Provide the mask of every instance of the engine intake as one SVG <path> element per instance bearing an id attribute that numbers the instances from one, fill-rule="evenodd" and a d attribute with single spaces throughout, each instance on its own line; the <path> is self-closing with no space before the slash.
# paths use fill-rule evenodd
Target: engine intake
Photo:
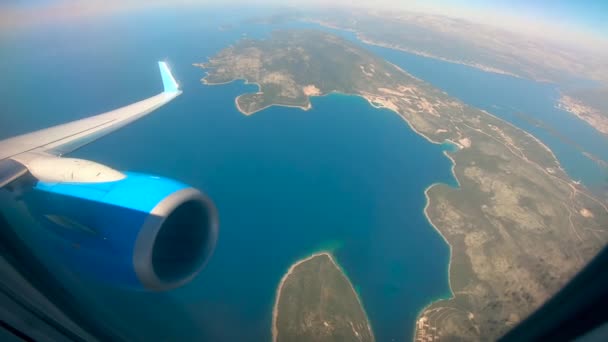
<path id="1" fill-rule="evenodd" d="M 167 197 L 152 210 L 151 215 L 144 224 L 137 238 L 133 255 L 133 262 L 137 275 L 141 282 L 151 288 L 161 289 L 179 286 L 187 282 L 198 273 L 208 259 L 214 249 L 217 238 L 217 217 L 213 204 L 198 191 L 192 188 L 187 188 L 174 193 Z"/>

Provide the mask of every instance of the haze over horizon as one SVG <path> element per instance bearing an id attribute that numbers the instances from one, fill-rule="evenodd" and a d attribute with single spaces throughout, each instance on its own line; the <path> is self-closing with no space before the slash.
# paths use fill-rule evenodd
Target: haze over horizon
<path id="1" fill-rule="evenodd" d="M 381 0 L 373 2 L 358 0 L 353 1 L 337 0 L 328 6 L 326 2 L 315 0 L 304 1 L 300 0 L 266 0 L 254 6 L 313 9 L 317 7 L 343 7 L 370 8 L 381 10 L 394 9 L 408 11 L 415 11 L 467 19 L 508 29 L 514 31 L 571 43 L 583 44 L 594 50 L 602 49 L 608 51 L 608 3 L 599 0 L 573 1 L 560 0 L 556 1 L 543 0 L 534 2 L 519 0 L 514 1 L 498 0 L 487 1 L 473 0 L 435 0 L 427 1 L 411 0 L 404 3 L 391 0 Z M 212 1 L 179 0 L 175 1 L 163 0 L 90 1 L 83 3 L 72 0 L 37 0 L 26 3 L 14 2 L 0 4 L 0 26 L 11 29 L 60 20 L 64 20 L 152 8 L 167 8 L 201 6 L 218 7 Z M 221 5 L 225 8 L 231 6 L 252 6 L 249 2 L 242 0 L 233 0 Z"/>

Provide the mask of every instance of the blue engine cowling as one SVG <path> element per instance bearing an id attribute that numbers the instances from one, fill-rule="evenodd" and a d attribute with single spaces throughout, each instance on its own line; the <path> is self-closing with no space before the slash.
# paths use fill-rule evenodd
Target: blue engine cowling
<path id="1" fill-rule="evenodd" d="M 125 172 L 126 177 L 117 181 L 101 183 L 53 183 L 37 182 L 34 188 L 25 197 L 31 212 L 43 225 L 53 231 L 57 239 L 49 244 L 61 262 L 77 273 L 111 284 L 132 288 L 160 291 L 177 287 L 191 280 L 203 267 L 215 248 L 218 232 L 218 221 L 216 208 L 210 200 L 199 191 L 184 184 L 170 179 L 131 172 Z"/>

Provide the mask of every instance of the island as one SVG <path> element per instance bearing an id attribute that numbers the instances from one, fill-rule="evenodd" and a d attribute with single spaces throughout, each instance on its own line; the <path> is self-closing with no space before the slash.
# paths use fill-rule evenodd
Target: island
<path id="1" fill-rule="evenodd" d="M 586 122 L 598 131 L 608 136 L 608 87 L 606 88 L 586 89 L 567 92 L 562 92 L 558 101 L 557 107 L 574 115 Z"/>
<path id="2" fill-rule="evenodd" d="M 458 149 L 444 152 L 453 162 L 453 172 L 459 187 L 442 184 L 431 185 L 426 191 L 427 204 L 424 211 L 429 221 L 450 247 L 449 279 L 452 296 L 432 303 L 421 309 L 417 322 L 402 322 L 416 326 L 416 340 L 428 340 L 440 337 L 469 340 L 492 340 L 499 337 L 537 308 L 556 292 L 608 242 L 608 206 L 581 185 L 569 178 L 550 149 L 532 135 L 484 111 L 472 107 L 421 80 L 354 43 L 327 32 L 314 30 L 286 30 L 274 32 L 268 39 L 243 39 L 221 51 L 206 62 L 195 64 L 207 71 L 203 83 L 216 84 L 241 79 L 259 86 L 258 92 L 241 95 L 235 100 L 239 110 L 245 114 L 253 114 L 271 105 L 294 106 L 304 109 L 311 108 L 310 97 L 339 92 L 363 97 L 374 107 L 385 108 L 400 116 L 416 132 L 432 143 L 452 142 Z"/>
<path id="3" fill-rule="evenodd" d="M 287 341 L 291 342 L 306 341 L 374 341 L 374 337 L 367 317 L 355 290 L 330 253 L 322 252 L 299 261 L 293 264 L 282 278 L 278 288 L 273 312 L 272 327 L 273 341 Z"/>

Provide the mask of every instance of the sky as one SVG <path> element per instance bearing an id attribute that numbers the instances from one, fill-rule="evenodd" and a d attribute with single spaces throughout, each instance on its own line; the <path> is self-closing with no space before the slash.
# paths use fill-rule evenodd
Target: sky
<path id="1" fill-rule="evenodd" d="M 453 0 L 269 0 L 263 0 L 255 2 L 270 5 L 302 7 L 325 6 L 329 3 L 333 6 L 351 6 L 387 9 L 395 8 L 428 12 L 466 18 L 520 31 L 566 38 L 575 41 L 580 37 L 587 39 L 593 37 L 594 41 L 604 41 L 608 46 L 608 0 Z M 214 6 L 244 5 L 251 6 L 251 0 L 227 0 L 219 2 L 212 0 L 91 0 L 87 1 L 71 0 L 5 0 L 0 2 L 0 30 L 4 27 L 25 26 L 32 23 L 108 14 L 117 11 L 137 10 L 146 7 L 164 6 L 169 7 L 180 7 L 196 5 L 205 6 Z"/>
<path id="2" fill-rule="evenodd" d="M 448 0 L 420 0 L 399 2 L 401 8 L 414 8 L 419 7 L 422 11 L 469 19 L 479 22 L 508 29 L 516 32 L 533 34 L 533 35 L 587 45 L 602 45 L 602 50 L 608 50 L 608 0 Z M 393 0 L 378 0 L 384 3 L 397 3 Z"/>
<path id="3" fill-rule="evenodd" d="M 550 23 L 554 25 L 558 25 L 577 28 L 584 31 L 590 31 L 602 36 L 608 37 L 608 1 L 604 0 L 496 0 L 489 1 L 477 0 L 458 0 L 456 1 L 449 1 L 455 3 L 463 8 L 485 12 L 503 13 L 510 16 L 522 17 L 528 20 L 535 20 Z"/>

